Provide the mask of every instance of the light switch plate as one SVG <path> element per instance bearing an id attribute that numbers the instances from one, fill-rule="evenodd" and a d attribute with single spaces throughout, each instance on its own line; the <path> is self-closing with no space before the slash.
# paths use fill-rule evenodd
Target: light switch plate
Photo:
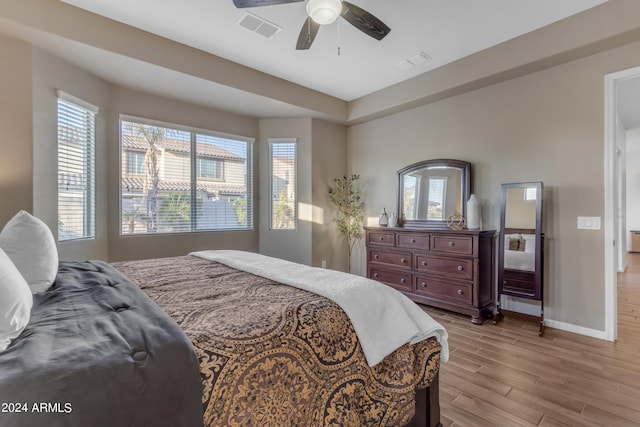
<path id="1" fill-rule="evenodd" d="M 578 216 L 577 219 L 577 228 L 580 229 L 601 230 L 601 217 L 588 217 Z"/>

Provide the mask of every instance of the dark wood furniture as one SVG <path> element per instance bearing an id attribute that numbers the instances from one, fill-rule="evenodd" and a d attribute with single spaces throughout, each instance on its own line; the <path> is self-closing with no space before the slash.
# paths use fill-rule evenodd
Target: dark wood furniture
<path id="1" fill-rule="evenodd" d="M 366 227 L 367 265 L 367 277 L 380 281 L 402 292 L 414 301 L 422 304 L 445 309 L 471 316 L 472 323 L 481 324 L 484 318 L 491 316 L 495 303 L 493 282 L 494 260 L 494 230 L 485 231 L 469 230 L 395 228 L 379 227 Z"/>
<path id="2" fill-rule="evenodd" d="M 527 182 L 523 183 L 502 184 L 501 225 L 498 254 L 498 293 L 496 299 L 494 318 L 494 324 L 502 318 L 500 296 L 504 295 L 533 300 L 540 302 L 539 336 L 543 336 L 544 328 L 543 274 L 544 260 L 544 234 L 542 228 L 543 186 L 542 182 Z M 527 236 L 532 236 L 534 240 L 533 262 L 528 267 L 510 265 L 507 261 L 506 252 L 511 252 L 505 237 L 514 235 Z M 529 248 L 529 243 L 525 246 Z"/>

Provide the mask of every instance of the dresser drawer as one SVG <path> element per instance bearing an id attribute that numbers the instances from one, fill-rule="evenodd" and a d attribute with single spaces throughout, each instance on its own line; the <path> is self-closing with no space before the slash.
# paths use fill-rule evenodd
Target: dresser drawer
<path id="1" fill-rule="evenodd" d="M 390 246 L 392 247 L 395 246 L 395 233 L 392 231 L 374 231 L 370 232 L 367 232 L 366 237 L 367 235 L 367 244 Z"/>
<path id="2" fill-rule="evenodd" d="M 473 238 L 468 236 L 438 235 L 431 235 L 431 243 L 430 250 L 436 252 L 469 255 L 473 255 Z"/>
<path id="3" fill-rule="evenodd" d="M 425 234 L 397 233 L 397 237 L 396 246 L 400 248 L 414 249 L 418 249 L 427 250 L 429 247 L 429 235 Z"/>
<path id="4" fill-rule="evenodd" d="M 412 252 L 404 252 L 388 251 L 375 249 L 371 249 L 368 251 L 369 257 L 369 262 L 372 263 L 386 264 L 395 267 L 395 268 L 410 269 L 412 268 Z"/>
<path id="5" fill-rule="evenodd" d="M 443 258 L 425 255 L 416 254 L 415 265 L 416 271 L 420 271 L 443 275 L 466 280 L 473 280 L 473 260 L 469 259 Z"/>
<path id="6" fill-rule="evenodd" d="M 400 272 L 390 271 L 373 267 L 368 268 L 368 277 L 375 280 L 385 283 L 399 290 L 410 292 L 412 290 L 411 281 L 411 272 Z"/>
<path id="7" fill-rule="evenodd" d="M 472 305 L 473 300 L 472 285 L 447 281 L 443 281 L 429 277 L 418 275 L 416 275 L 414 279 L 414 292 L 418 294 L 467 305 Z"/>

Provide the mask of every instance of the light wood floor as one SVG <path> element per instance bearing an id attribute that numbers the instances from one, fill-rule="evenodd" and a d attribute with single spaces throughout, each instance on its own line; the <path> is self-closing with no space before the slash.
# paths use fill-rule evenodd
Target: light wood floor
<path id="1" fill-rule="evenodd" d="M 536 324 L 508 317 L 496 326 L 489 322 L 481 326 L 472 325 L 467 317 L 429 308 L 424 309 L 446 327 L 449 333 L 450 360 L 441 367 L 440 397 L 442 422 L 445 427 L 458 427 L 577 426 L 640 427 L 640 254 L 629 254 L 629 270 L 618 277 L 618 341 L 613 343 L 547 328 L 543 337 L 538 337 Z"/>

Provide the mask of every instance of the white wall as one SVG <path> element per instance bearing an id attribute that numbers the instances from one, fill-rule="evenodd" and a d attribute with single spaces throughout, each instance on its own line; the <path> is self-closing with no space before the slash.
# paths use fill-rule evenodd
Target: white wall
<path id="1" fill-rule="evenodd" d="M 640 230 L 640 129 L 634 129 L 628 131 L 626 135 L 627 147 L 627 153 L 626 157 L 627 169 L 626 177 L 627 199 L 626 213 L 627 223 L 627 230 Z M 629 236 L 627 247 L 629 251 L 631 247 L 631 240 Z"/>

